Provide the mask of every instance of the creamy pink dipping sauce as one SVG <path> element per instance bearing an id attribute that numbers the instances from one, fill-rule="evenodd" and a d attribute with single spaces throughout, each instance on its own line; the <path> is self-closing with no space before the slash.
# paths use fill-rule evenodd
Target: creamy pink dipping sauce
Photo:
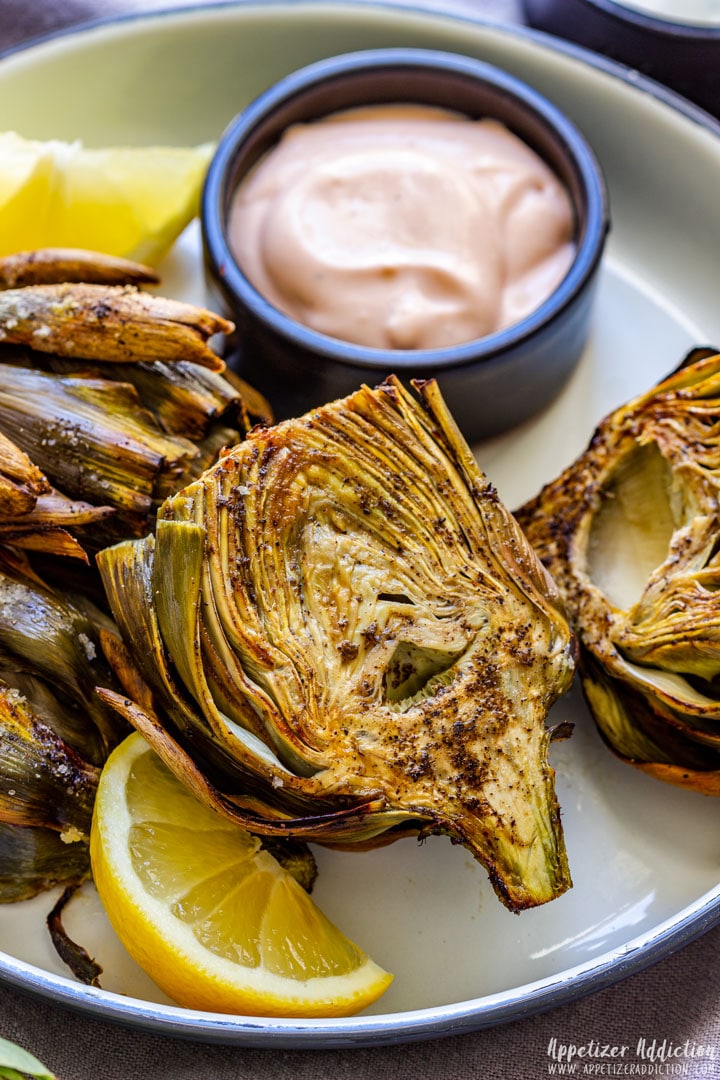
<path id="1" fill-rule="evenodd" d="M 303 324 L 326 335 L 373 348 L 433 349 L 471 341 L 513 324 L 539 306 L 563 279 L 574 257 L 574 217 L 569 195 L 547 165 L 525 144 L 494 119 L 473 120 L 451 112 L 422 105 L 380 105 L 336 113 L 318 122 L 294 125 L 241 182 L 233 198 L 229 220 L 229 244 L 242 271 L 259 292 L 278 309 Z"/>

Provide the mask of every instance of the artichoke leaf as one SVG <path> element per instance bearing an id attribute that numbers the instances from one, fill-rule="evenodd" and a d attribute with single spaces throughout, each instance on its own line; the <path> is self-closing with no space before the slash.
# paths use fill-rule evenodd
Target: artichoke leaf
<path id="1" fill-rule="evenodd" d="M 394 378 L 291 421 L 253 431 L 213 467 L 164 504 L 159 513 L 152 588 L 136 598 L 155 608 L 162 646 L 138 664 L 151 689 L 179 683 L 179 699 L 205 720 L 202 741 L 159 706 L 153 717 L 130 701 L 116 704 L 159 747 L 171 738 L 198 772 L 230 803 L 255 817 L 246 826 L 259 833 L 283 823 L 289 835 L 331 843 L 389 839 L 409 830 L 447 833 L 481 859 L 500 898 L 515 911 L 551 899 L 570 885 L 548 750 L 547 711 L 573 678 L 574 645 L 555 587 L 471 455 L 433 383 L 418 384 L 419 401 Z M 99 562 L 115 619 L 121 622 L 123 598 L 107 554 Z"/>
<path id="2" fill-rule="evenodd" d="M 21 516 L 26 514 L 36 505 L 37 495 L 26 487 L 19 485 L 6 477 L 0 474 L 0 514 L 6 514 L 14 516 Z"/>
<path id="3" fill-rule="evenodd" d="M 19 517 L 9 516 L 0 519 L 0 542 L 25 551 L 37 551 L 48 555 L 75 558 L 87 564 L 89 560 L 87 552 L 76 532 L 83 538 L 87 535 L 87 526 L 99 524 L 116 513 L 113 507 L 97 506 L 81 501 L 71 499 L 52 489 L 49 494 L 39 496 L 31 510 Z"/>
<path id="4" fill-rule="evenodd" d="M 98 552 L 97 563 L 124 642 L 142 680 L 149 691 L 179 730 L 197 737 L 200 731 L 208 731 L 206 722 L 186 701 L 185 696 L 173 678 L 159 628 L 154 600 L 153 562 L 155 537 L 151 535 L 137 542 L 125 541 Z"/>
<path id="5" fill-rule="evenodd" d="M 131 284 L 136 285 L 157 284 L 159 280 L 156 270 L 130 260 L 84 249 L 68 248 L 44 248 L 7 255 L 0 259 L 0 289 L 13 289 L 41 284 L 58 284 L 72 282 L 111 285 Z"/>
<path id="6" fill-rule="evenodd" d="M 12 526 L 4 528 L 0 525 L 0 537 L 3 543 L 8 543 L 21 550 L 30 552 L 34 551 L 49 555 L 78 559 L 85 563 L 89 562 L 87 553 L 78 539 L 64 529 L 48 527 L 33 528 L 26 526 Z"/>
<path id="7" fill-rule="evenodd" d="M 716 797 L 720 796 L 720 769 L 693 769 L 674 763 L 638 762 L 633 763 L 638 770 L 666 783 L 702 794 Z"/>
<path id="8" fill-rule="evenodd" d="M 0 903 L 11 903 L 28 899 L 58 884 L 79 881 L 89 877 L 90 871 L 89 847 L 84 840 L 66 844 L 57 832 L 46 828 L 16 826 L 0 821 Z"/>
<path id="9" fill-rule="evenodd" d="M 99 978 L 103 971 L 102 967 L 92 958 L 84 947 L 70 938 L 65 929 L 62 920 L 63 913 L 69 902 L 76 894 L 83 881 L 75 881 L 67 884 L 63 892 L 47 916 L 46 923 L 53 945 L 60 958 L 69 968 L 78 981 L 95 986 L 100 987 Z"/>
<path id="10" fill-rule="evenodd" d="M 0 431 L 0 516 L 22 516 L 28 514 L 35 506 L 39 496 L 50 490 L 50 485 L 44 474 L 18 446 Z"/>
<path id="11" fill-rule="evenodd" d="M 38 497 L 31 512 L 19 519 L 14 519 L 8 515 L 0 521 L 0 528 L 9 532 L 14 526 L 27 524 L 29 527 L 41 529 L 45 528 L 78 527 L 93 525 L 114 514 L 114 509 L 109 506 L 99 506 L 80 500 L 71 499 L 55 489 L 51 489 Z"/>
<path id="12" fill-rule="evenodd" d="M 677 540 L 692 545 L 698 558 L 671 576 L 655 574 L 648 582 L 642 601 L 636 608 L 618 640 L 618 646 L 628 659 L 638 663 L 705 680 L 709 683 L 720 674 L 720 607 L 716 594 L 720 585 L 719 567 L 708 559 L 708 552 L 717 530 L 717 523 L 711 519 L 696 519 L 694 532 L 704 531 L 708 540 L 707 546 L 695 542 L 690 530 L 683 530 Z"/>
<path id="13" fill-rule="evenodd" d="M 226 795 L 208 779 L 207 773 L 168 731 L 155 715 L 142 709 L 132 701 L 105 688 L 98 688 L 98 695 L 126 718 L 144 737 L 167 766 L 196 798 L 223 816 L 251 832 L 265 837 L 306 839 L 343 846 L 343 841 L 353 841 L 358 837 L 364 842 L 407 821 L 409 814 L 384 812 L 382 800 L 368 801 L 348 808 L 321 811 L 304 818 L 298 818 L 253 798 L 236 794 Z"/>
<path id="14" fill-rule="evenodd" d="M 225 364 L 207 344 L 209 338 L 218 333 L 229 333 L 234 326 L 225 319 L 203 308 L 153 294 L 140 292 L 134 287 L 72 282 L 36 285 L 0 291 L 0 324 L 3 328 L 3 340 L 12 345 L 20 345 L 43 352 L 106 362 L 163 361 L 187 360 L 223 372 Z"/>
<path id="15" fill-rule="evenodd" d="M 93 723 L 107 752 L 123 734 L 112 715 L 95 696 L 95 684 L 115 685 L 99 643 L 96 622 L 65 598 L 23 574 L 0 571 L 0 647 L 6 656 L 12 655 L 20 667 L 35 673 L 83 710 L 89 722 Z"/>
<path id="16" fill-rule="evenodd" d="M 93 689 L 96 679 L 116 686 L 102 652 L 102 642 L 118 641 L 117 631 L 109 617 L 97 609 L 88 597 L 51 591 L 23 555 L 4 548 L 0 553 L 0 853 L 0 901 L 22 899 L 54 884 L 81 881 L 89 872 L 87 840 L 100 767 L 111 748 L 126 732 L 117 715 L 98 699 Z"/>
<path id="17" fill-rule="evenodd" d="M 436 380 L 421 381 L 415 380 L 414 384 L 437 423 L 451 454 L 457 461 L 464 479 L 475 498 L 483 502 L 487 540 L 504 571 L 503 577 L 514 582 L 517 588 L 523 589 L 528 599 L 534 606 L 546 611 L 551 620 L 559 614 L 558 626 L 561 631 L 558 649 L 562 652 L 566 645 L 564 602 L 552 576 L 548 573 L 514 517 L 508 515 L 487 478 L 480 474 L 474 457 L 452 416 L 444 405 Z"/>
<path id="18" fill-rule="evenodd" d="M 263 671 L 266 664 L 292 671 L 281 651 L 269 653 L 267 644 L 258 633 L 249 638 L 249 620 L 252 613 L 246 608 L 242 613 L 242 621 L 238 622 L 223 576 L 223 568 L 231 557 L 228 546 L 230 532 L 226 499 L 221 498 L 206 505 L 202 487 L 191 488 L 192 498 L 177 498 L 173 503 L 173 522 L 188 521 L 203 522 L 205 513 L 218 543 L 217 552 L 211 550 L 205 553 L 205 525 L 196 524 L 203 538 L 203 549 L 198 551 L 198 583 L 201 589 L 203 605 L 198 630 L 203 642 L 203 672 L 199 677 L 204 682 L 206 677 L 212 692 L 208 704 L 211 714 L 215 712 L 213 702 L 221 702 L 230 718 L 271 745 L 280 759 L 301 776 L 316 771 L 311 747 L 298 739 L 291 726 L 286 723 L 283 710 L 263 682 Z M 159 519 L 157 527 L 158 543 L 174 526 L 170 521 Z M 183 555 L 178 551 L 177 572 L 183 574 Z M 242 688 L 242 693 L 227 693 L 227 687 Z"/>
<path id="19" fill-rule="evenodd" d="M 275 768 L 267 765 L 274 760 L 263 746 L 264 758 L 243 751 L 234 736 L 240 733 L 247 744 L 249 733 L 240 732 L 220 716 L 216 718 L 215 730 L 196 706 L 184 685 L 178 679 L 160 631 L 155 600 L 157 581 L 153 574 L 156 538 L 150 535 L 143 540 L 123 542 L 100 552 L 97 561 L 119 627 L 140 675 L 152 693 L 153 707 L 143 709 L 153 716 L 162 715 L 180 742 L 190 744 L 211 771 L 218 770 L 230 780 L 230 791 L 239 787 L 245 794 L 253 790 L 259 773 L 266 783 L 277 783 Z M 286 817 L 317 806 L 317 801 L 303 794 L 300 780 L 285 772 L 281 793 Z M 112 704 L 123 716 L 140 729 L 160 753 L 156 731 L 157 723 L 144 729 L 130 706 L 140 702 L 140 694 L 134 703 L 126 702 L 119 696 L 98 688 L 99 697 Z M 181 562 L 191 555 L 181 542 L 178 552 Z M 235 753 L 231 753 L 223 736 L 229 734 Z M 184 653 L 187 643 L 181 640 L 180 648 Z M 172 768 L 172 758 L 165 763 Z"/>
<path id="20" fill-rule="evenodd" d="M 65 835 L 79 839 L 88 833 L 94 795 L 98 779 L 98 770 L 84 760 L 35 713 L 28 702 L 13 688 L 0 685 L 0 820 L 8 824 L 52 828 Z"/>
<path id="21" fill-rule="evenodd" d="M 188 438 L 195 442 L 205 440 L 219 425 L 229 425 L 234 433 L 233 442 L 237 440 L 238 431 L 248 431 L 256 422 L 271 423 L 273 414 L 268 402 L 251 386 L 228 369 L 221 373 L 186 360 L 121 362 L 105 363 L 99 358 L 93 362 L 48 354 L 36 354 L 16 346 L 5 346 L 2 350 L 3 360 L 29 368 L 48 371 L 63 376 L 73 375 L 130 384 L 134 387 L 145 408 L 151 412 L 164 432 Z"/>
<path id="22" fill-rule="evenodd" d="M 212 425 L 218 422 L 242 417 L 244 398 L 242 390 L 229 380 L 229 373 L 221 374 L 188 361 L 181 360 L 171 363 L 156 361 L 131 364 L 104 365 L 103 376 L 132 384 L 146 407 L 151 411 L 165 432 L 172 434 L 182 435 L 195 441 L 203 439 L 208 433 Z M 263 414 L 267 419 L 272 415 L 267 406 Z"/>
<path id="23" fill-rule="evenodd" d="M 619 757 L 635 762 L 673 762 L 670 752 L 659 745 L 637 722 L 640 710 L 649 711 L 640 696 L 607 677 L 600 666 L 588 664 L 582 673 L 582 684 L 584 693 L 593 714 L 596 718 L 599 731 Z"/>
<path id="24" fill-rule="evenodd" d="M 615 755 L 638 770 L 663 781 L 709 795 L 720 795 L 720 754 L 695 752 L 690 743 L 663 722 L 663 718 L 652 710 L 641 697 L 613 683 L 596 670 L 591 674 L 583 670 L 582 683 L 585 694 L 599 731 Z"/>
<path id="25" fill-rule="evenodd" d="M 268 746 L 252 732 L 233 722 L 218 709 L 210 691 L 205 674 L 204 660 L 199 628 L 199 612 L 205 544 L 204 528 L 189 524 L 158 521 L 156 536 L 154 566 L 154 592 L 160 633 L 181 679 L 196 701 L 219 741 L 236 740 L 249 746 L 247 758 L 253 765 L 258 761 L 266 763 L 271 771 L 289 774 Z"/>
<path id="26" fill-rule="evenodd" d="M 182 478 L 186 464 L 198 455 L 198 450 L 189 440 L 165 434 L 148 411 L 143 408 L 133 386 L 104 379 L 59 375 L 5 364 L 0 366 L 0 423 L 3 429 L 32 459 L 60 490 L 73 497 L 144 514 L 148 512 L 160 477 L 167 473 Z"/>
<path id="27" fill-rule="evenodd" d="M 105 759 L 106 749 L 103 739 L 94 724 L 90 723 L 84 710 L 66 698 L 61 698 L 51 686 L 28 665 L 23 664 L 16 655 L 0 655 L 0 683 L 6 691 L 15 691 L 18 698 L 26 700 L 28 708 L 51 730 L 52 734 L 81 756 L 87 762 L 97 766 Z"/>
<path id="28" fill-rule="evenodd" d="M 655 700 L 668 707 L 698 718 L 709 719 L 720 719 L 720 703 L 717 697 L 702 690 L 681 675 L 658 668 L 631 663 L 618 653 L 613 663 L 613 673 L 630 685 L 643 690 L 646 698 Z M 710 690 L 709 686 L 705 685 L 704 690 Z"/>

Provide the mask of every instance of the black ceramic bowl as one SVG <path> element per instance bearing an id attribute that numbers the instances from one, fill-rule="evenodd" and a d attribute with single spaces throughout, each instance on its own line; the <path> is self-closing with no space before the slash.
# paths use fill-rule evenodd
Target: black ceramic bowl
<path id="1" fill-rule="evenodd" d="M 230 342 L 229 363 L 270 400 L 278 418 L 292 416 L 356 390 L 362 383 L 376 385 L 392 372 L 404 380 L 435 377 L 465 436 L 472 442 L 504 431 L 540 410 L 557 395 L 580 357 L 588 332 L 596 278 L 608 226 L 607 193 L 598 163 L 581 133 L 549 101 L 517 79 L 485 63 L 454 54 L 414 49 L 383 49 L 332 57 L 293 73 L 262 94 L 230 124 L 221 139 L 209 169 L 202 199 L 202 225 L 207 275 L 215 298 L 237 325 L 235 340 Z M 227 216 L 237 183 L 292 123 L 316 119 L 353 106 L 390 102 L 411 102 L 449 108 L 475 118 L 486 116 L 500 120 L 543 158 L 568 189 L 575 211 L 577 252 L 570 270 L 551 296 L 526 318 L 506 329 L 463 344 L 433 349 L 377 349 L 351 344 L 309 329 L 268 303 L 241 272 L 227 243 Z"/>
<path id="2" fill-rule="evenodd" d="M 678 5 L 678 11 L 683 11 L 682 18 L 671 19 L 612 0 L 523 0 L 526 19 L 531 26 L 557 35 L 615 59 L 663 83 L 716 115 L 720 115 L 720 26 L 692 22 L 691 11 Z"/>

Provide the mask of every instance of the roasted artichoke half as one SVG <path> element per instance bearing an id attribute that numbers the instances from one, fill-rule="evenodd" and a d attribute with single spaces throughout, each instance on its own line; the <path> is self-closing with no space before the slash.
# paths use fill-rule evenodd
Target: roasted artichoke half
<path id="1" fill-rule="evenodd" d="M 292 420 L 255 430 L 202 476 L 163 504 L 154 536 L 105 549 L 98 559 L 111 609 L 155 701 L 152 710 L 114 692 L 101 695 L 142 731 L 166 762 L 199 796 L 253 832 L 363 848 L 410 834 L 445 833 L 483 862 L 502 902 L 515 911 L 544 902 L 568 889 L 570 881 L 548 749 L 547 711 L 573 678 L 574 643 L 553 583 L 476 462 L 449 414 L 434 381 L 414 383 L 419 400 L 393 378 Z"/>
<path id="2" fill-rule="evenodd" d="M 720 355 L 710 355 L 686 364 L 656 387 L 609 415 L 599 426 L 584 454 L 515 515 L 560 589 L 581 645 L 581 677 L 587 700 L 602 735 L 619 756 L 650 775 L 706 793 L 720 795 L 720 393 Z"/>

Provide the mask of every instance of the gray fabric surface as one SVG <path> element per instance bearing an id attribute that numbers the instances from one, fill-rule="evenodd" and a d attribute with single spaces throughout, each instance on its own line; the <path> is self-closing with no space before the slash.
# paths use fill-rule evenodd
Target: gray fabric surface
<path id="1" fill-rule="evenodd" d="M 497 1078 L 501 1080 L 524 1080 L 551 1075 L 553 1060 L 548 1050 L 553 1038 L 560 1045 L 629 1047 L 622 1058 L 595 1058 L 590 1072 L 587 1059 L 580 1059 L 577 1075 L 720 1076 L 720 927 L 669 958 L 613 987 L 553 1011 L 491 1030 L 407 1046 L 340 1050 L 302 1050 L 252 1049 L 201 1045 L 130 1030 L 82 1017 L 10 989 L 0 988 L 0 1036 L 16 1041 L 43 1060 L 63 1080 L 84 1080 L 147 1077 L 157 1080 L 210 1077 L 220 1080 L 322 1080 L 390 1080 Z M 183 0 L 67 0 L 0 0 L 0 49 L 75 22 L 129 11 L 181 6 Z M 433 6 L 517 21 L 520 6 L 513 0 L 438 0 Z M 674 1058 L 653 1061 L 636 1053 L 639 1039 L 674 1050 Z M 625 1064 L 625 1072 L 611 1072 Z"/>
<path id="2" fill-rule="evenodd" d="M 0 1034 L 16 1041 L 41 1058 L 63 1080 L 121 1080 L 144 1077 L 154 1080 L 413 1080 L 540 1080 L 550 1075 L 549 1041 L 580 1046 L 594 1042 L 611 1046 L 629 1045 L 628 1063 L 651 1065 L 634 1054 L 639 1039 L 663 1041 L 693 1050 L 708 1046 L 714 1049 L 718 1059 L 688 1055 L 666 1064 L 688 1066 L 679 1076 L 720 1077 L 720 930 L 713 931 L 662 963 L 614 987 L 569 1005 L 520 1022 L 472 1034 L 403 1046 L 340 1050 L 275 1050 L 206 1046 L 128 1030 L 83 1018 L 8 990 L 0 990 Z M 674 1075 L 657 1069 L 644 1075 Z"/>

